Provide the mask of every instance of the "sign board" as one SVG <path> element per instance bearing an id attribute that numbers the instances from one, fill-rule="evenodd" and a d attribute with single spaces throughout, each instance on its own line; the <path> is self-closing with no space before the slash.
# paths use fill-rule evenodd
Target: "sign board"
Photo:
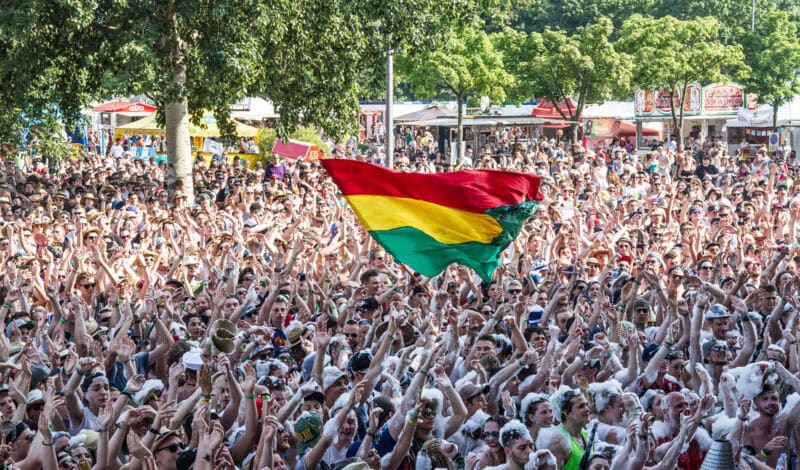
<path id="1" fill-rule="evenodd" d="M 770 151 L 774 151 L 777 150 L 778 145 L 780 141 L 780 137 L 779 133 L 770 133 L 768 138 L 769 148 Z"/>
<path id="2" fill-rule="evenodd" d="M 677 113 L 680 103 L 682 91 L 677 89 L 672 93 L 661 88 L 650 90 L 636 90 L 635 95 L 634 109 L 637 116 L 672 117 L 670 101 L 674 104 Z M 701 111 L 701 88 L 699 84 L 692 83 L 687 86 L 686 91 L 687 95 L 683 105 L 684 116 L 700 115 Z"/>
<path id="3" fill-rule="evenodd" d="M 703 109 L 706 114 L 727 114 L 736 113 L 739 108 L 744 106 L 745 102 L 745 95 L 744 88 L 735 84 L 713 84 L 703 88 Z"/>
<path id="4" fill-rule="evenodd" d="M 686 89 L 686 96 L 683 107 L 683 113 L 685 117 L 705 115 L 715 115 L 735 117 L 739 108 L 744 107 L 748 104 L 749 100 L 743 87 L 735 83 L 719 84 L 713 84 L 703 87 L 696 83 L 690 83 Z M 634 108 L 636 117 L 672 117 L 671 100 L 677 110 L 681 96 L 681 90 L 675 90 L 672 94 L 662 88 L 635 91 Z"/>

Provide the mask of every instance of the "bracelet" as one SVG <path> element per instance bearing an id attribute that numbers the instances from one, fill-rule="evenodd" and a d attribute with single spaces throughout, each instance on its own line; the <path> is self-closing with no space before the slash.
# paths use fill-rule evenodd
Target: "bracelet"
<path id="1" fill-rule="evenodd" d="M 79 368 L 76 368 L 75 370 L 79 375 L 84 376 L 88 374 L 88 372 L 86 372 Z"/>
<path id="2" fill-rule="evenodd" d="M 60 318 L 58 322 L 58 323 L 64 325 L 62 324 L 67 324 L 67 320 L 63 318 Z"/>
<path id="3" fill-rule="evenodd" d="M 374 439 L 375 438 L 377 433 L 375 429 L 369 428 L 368 428 L 365 434 Z"/>
<path id="4" fill-rule="evenodd" d="M 9 309 L 13 308 L 12 304 L 8 303 L 4 303 L 3 306 L 5 308 L 11 310 Z"/>
<path id="5" fill-rule="evenodd" d="M 609 358 L 615 355 L 615 353 L 614 349 L 609 349 L 609 351 L 607 353 Z"/>
<path id="6" fill-rule="evenodd" d="M 771 451 L 764 448 L 762 448 L 760 452 L 761 455 L 768 458 L 771 453 Z"/>
<path id="7" fill-rule="evenodd" d="M 160 431 L 156 429 L 151 426 L 148 427 L 148 432 L 152 433 L 153 434 L 158 435 Z"/>
<path id="8" fill-rule="evenodd" d="M 42 443 L 42 445 L 47 446 L 52 446 L 53 444 L 53 442 L 52 441 L 48 443 L 43 440 Z"/>
<path id="9" fill-rule="evenodd" d="M 250 400 L 254 400 L 256 397 L 256 395 L 254 394 L 247 394 L 249 395 L 245 395 L 245 399 Z"/>
<path id="10" fill-rule="evenodd" d="M 127 397 L 132 401 L 133 401 L 133 395 L 129 392 L 125 390 L 124 390 L 120 392 L 120 395 L 123 395 Z"/>

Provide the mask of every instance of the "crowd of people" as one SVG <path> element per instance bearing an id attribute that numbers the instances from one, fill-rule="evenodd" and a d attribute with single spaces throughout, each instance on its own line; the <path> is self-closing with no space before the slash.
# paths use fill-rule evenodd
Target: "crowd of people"
<path id="1" fill-rule="evenodd" d="M 699 469 L 706 457 L 729 460 L 744 469 L 794 468 L 799 447 L 800 389 L 798 350 L 800 182 L 783 157 L 759 150 L 750 157 L 730 157 L 724 145 L 690 149 L 657 146 L 644 154 L 619 146 L 597 153 L 544 138 L 524 146 L 513 142 L 504 153 L 478 148 L 453 169 L 442 155 L 422 147 L 396 156 L 398 171 L 437 172 L 469 168 L 533 172 L 541 177 L 542 202 L 505 253 L 492 281 L 484 282 L 469 269 L 455 265 L 428 279 L 396 261 L 370 238 L 318 163 L 274 161 L 262 168 L 198 160 L 194 167 L 194 195 L 166 185 L 167 163 L 90 154 L 55 165 L 4 163 L 0 177 L 0 376 L 0 463 L 14 469 L 402 469 Z M 339 146 L 337 156 L 369 158 Z"/>

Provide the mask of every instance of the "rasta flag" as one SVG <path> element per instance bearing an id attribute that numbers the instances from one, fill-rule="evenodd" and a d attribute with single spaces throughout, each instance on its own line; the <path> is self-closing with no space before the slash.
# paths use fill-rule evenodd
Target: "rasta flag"
<path id="1" fill-rule="evenodd" d="M 407 173 L 398 172 L 376 165 L 352 160 L 326 159 L 321 162 L 370 235 L 399 261 L 428 277 L 438 275 L 452 262 L 473 268 L 483 280 L 489 281 L 500 262 L 500 254 L 518 235 L 525 220 L 532 215 L 540 196 L 539 179 L 536 175 L 501 171 L 463 171 L 435 174 Z"/>

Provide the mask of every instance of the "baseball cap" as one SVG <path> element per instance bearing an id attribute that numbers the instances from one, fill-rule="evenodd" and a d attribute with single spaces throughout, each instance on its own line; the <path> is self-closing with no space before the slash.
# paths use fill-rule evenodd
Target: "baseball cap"
<path id="1" fill-rule="evenodd" d="M 323 423 L 321 417 L 316 413 L 306 411 L 302 413 L 300 417 L 294 422 L 294 429 L 295 437 L 297 441 L 296 450 L 298 456 L 304 455 L 309 450 L 314 447 L 319 440 L 321 436 L 323 428 Z"/>
<path id="2" fill-rule="evenodd" d="M 491 387 L 487 384 L 483 384 L 477 385 L 473 383 L 469 382 L 463 385 L 459 388 L 458 392 L 462 400 L 465 401 L 469 400 L 480 394 L 487 394 Z"/>
<path id="3" fill-rule="evenodd" d="M 534 326 L 539 324 L 544 313 L 544 309 L 539 305 L 534 305 L 529 312 L 529 316 L 527 322 L 528 326 Z"/>
<path id="4" fill-rule="evenodd" d="M 729 318 L 731 315 L 725 307 L 720 304 L 714 304 L 709 310 L 706 314 L 705 319 Z"/>

